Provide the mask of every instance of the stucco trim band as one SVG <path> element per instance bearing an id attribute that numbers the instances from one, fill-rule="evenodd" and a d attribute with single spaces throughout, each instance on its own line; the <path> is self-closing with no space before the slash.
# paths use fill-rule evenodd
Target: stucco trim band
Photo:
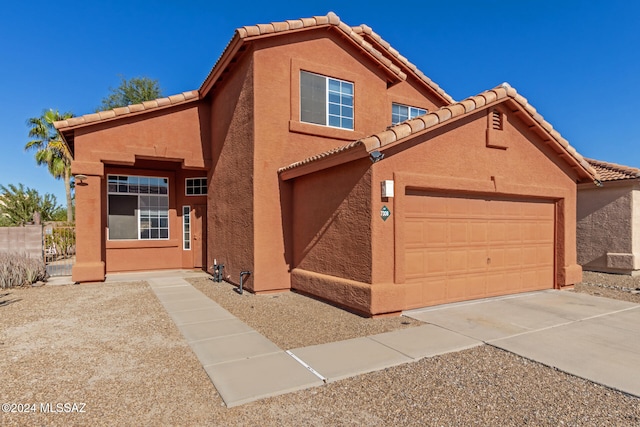
<path id="1" fill-rule="evenodd" d="M 291 270 L 291 281 L 292 289 L 332 303 L 353 312 L 370 317 L 376 317 L 400 313 L 404 307 L 404 287 L 393 284 L 369 284 L 305 270 L 298 268 Z"/>

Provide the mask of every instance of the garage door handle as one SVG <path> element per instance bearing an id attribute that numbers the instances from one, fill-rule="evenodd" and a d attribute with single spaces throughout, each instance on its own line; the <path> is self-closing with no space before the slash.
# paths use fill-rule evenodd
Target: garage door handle
<path id="1" fill-rule="evenodd" d="M 491 258 L 487 258 L 487 264 L 491 264 Z"/>

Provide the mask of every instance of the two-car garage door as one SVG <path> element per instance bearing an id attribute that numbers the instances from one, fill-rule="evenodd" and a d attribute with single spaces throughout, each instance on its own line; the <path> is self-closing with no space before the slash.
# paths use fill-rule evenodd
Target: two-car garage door
<path id="1" fill-rule="evenodd" d="M 547 201 L 492 199 L 467 196 L 453 197 L 407 190 L 405 205 L 403 251 L 407 294 L 406 307 L 411 308 L 492 296 L 552 288 L 554 281 L 555 211 L 553 202 Z"/>

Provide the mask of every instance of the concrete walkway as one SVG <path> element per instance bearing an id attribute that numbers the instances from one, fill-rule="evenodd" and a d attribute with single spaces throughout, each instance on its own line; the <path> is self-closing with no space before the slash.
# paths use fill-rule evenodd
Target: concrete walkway
<path id="1" fill-rule="evenodd" d="M 545 291 L 434 307 L 406 312 L 407 316 L 423 321 L 425 325 L 372 336 L 284 351 L 189 284 L 184 277 L 207 276 L 203 273 L 187 271 L 113 274 L 106 281 L 144 280 L 149 284 L 197 356 L 227 406 L 232 407 L 263 398 L 286 393 L 441 354 L 458 351 L 486 343 L 606 386 L 640 397 L 640 335 L 637 328 L 640 323 L 640 305 L 582 294 L 558 291 Z"/>
<path id="2" fill-rule="evenodd" d="M 197 356 L 227 406 L 232 407 L 263 398 L 321 385 L 325 383 L 417 360 L 421 358 L 472 347 L 482 344 L 476 340 L 453 333 L 433 325 L 427 325 L 379 335 L 284 351 L 260 334 L 236 318 L 187 282 L 177 273 L 161 276 L 112 275 L 111 281 L 146 280 Z"/>

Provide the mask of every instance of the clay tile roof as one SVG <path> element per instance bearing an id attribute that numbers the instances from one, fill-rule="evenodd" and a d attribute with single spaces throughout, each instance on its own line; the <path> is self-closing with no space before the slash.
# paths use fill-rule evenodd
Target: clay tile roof
<path id="1" fill-rule="evenodd" d="M 604 182 L 607 181 L 613 181 L 640 178 L 640 169 L 632 167 L 597 160 L 591 159 L 586 159 L 589 164 L 597 171 L 600 176 L 600 180 Z"/>
<path id="2" fill-rule="evenodd" d="M 417 68 L 414 64 L 410 62 L 395 49 L 386 41 L 371 29 L 368 25 L 363 24 L 358 26 L 352 27 L 353 32 L 357 34 L 364 34 L 376 42 L 378 46 L 384 49 L 389 54 L 410 70 L 417 75 L 417 77 L 433 89 L 450 103 L 454 103 L 455 100 Z"/>
<path id="3" fill-rule="evenodd" d="M 60 121 L 54 122 L 54 127 L 59 130 L 96 122 L 112 119 L 138 112 L 152 110 L 171 105 L 176 105 L 198 99 L 199 95 L 199 91 L 188 91 L 180 94 L 145 102 L 138 104 L 134 104 L 124 107 L 120 107 L 105 111 L 89 114 Z"/>
<path id="4" fill-rule="evenodd" d="M 446 92 L 426 76 L 387 42 L 365 25 L 350 27 L 342 22 L 335 13 L 330 12 L 325 16 L 318 16 L 282 22 L 275 22 L 241 27 L 236 30 L 237 37 L 244 39 L 290 30 L 330 25 L 339 29 L 354 42 L 379 61 L 402 80 L 407 78 L 406 73 L 378 50 L 383 48 L 387 53 L 398 61 L 448 102 L 453 104 L 454 100 Z M 376 47 L 368 42 L 363 35 L 376 42 Z"/>
<path id="5" fill-rule="evenodd" d="M 529 108 L 526 99 L 518 94 L 516 90 L 506 83 L 503 84 L 480 94 L 452 104 L 405 122 L 393 126 L 384 131 L 350 143 L 346 145 L 294 163 L 279 169 L 278 173 L 282 173 L 339 153 L 365 146 L 366 151 L 371 151 L 370 142 L 375 138 L 380 142 L 376 149 L 401 141 L 417 133 L 454 119 L 472 113 L 464 107 L 469 105 L 469 101 L 473 101 L 478 108 L 483 105 L 502 102 L 507 99 L 511 99 L 541 127 L 547 131 L 549 135 L 565 153 L 584 169 L 594 180 L 599 180 L 598 171 L 583 157 L 546 121 L 538 113 L 529 114 L 536 109 Z M 424 126 L 416 124 L 416 120 L 424 121 Z M 407 123 L 409 126 L 410 132 L 407 131 Z"/>

